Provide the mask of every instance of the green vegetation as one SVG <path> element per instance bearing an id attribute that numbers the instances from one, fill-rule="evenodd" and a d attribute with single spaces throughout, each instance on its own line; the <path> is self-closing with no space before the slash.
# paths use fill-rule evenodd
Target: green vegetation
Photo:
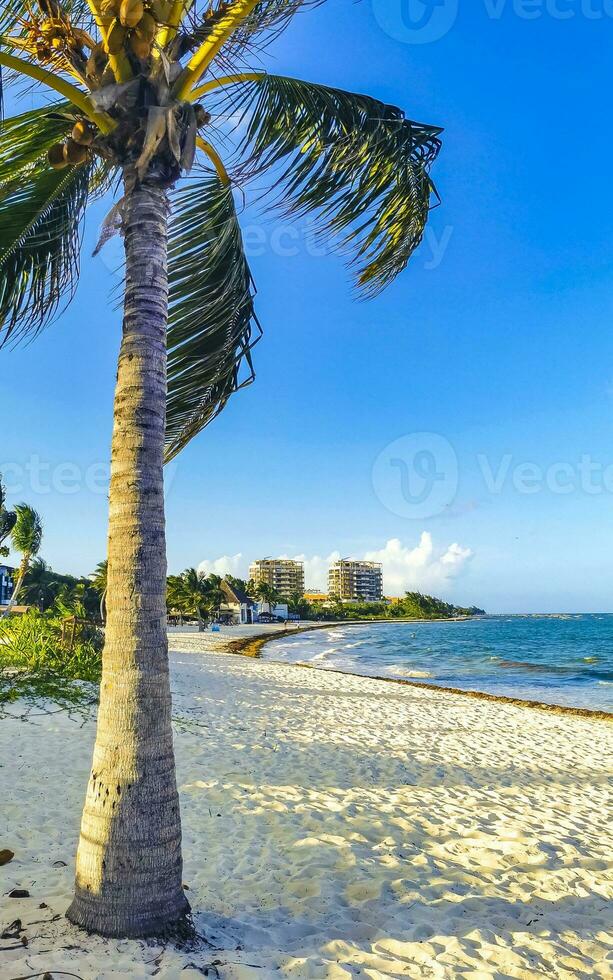
<path id="1" fill-rule="evenodd" d="M 260 582 L 249 592 L 250 596 L 262 604 L 268 607 L 267 612 L 271 615 L 275 606 L 279 603 L 283 601 L 283 597 L 279 590 L 275 588 L 271 585 L 265 582 Z"/>
<path id="2" fill-rule="evenodd" d="M 53 674 L 59 677 L 96 682 L 100 677 L 102 635 L 99 628 L 74 614 L 68 616 L 69 610 L 59 604 L 43 613 L 33 609 L 20 616 L 12 616 L 0 624 L 0 669 L 4 671 L 10 670 L 30 674 Z M 76 613 L 85 611 L 77 604 Z"/>
<path id="3" fill-rule="evenodd" d="M 0 486 L 0 525 L 6 532 L 4 539 L 10 535 L 12 548 L 22 555 L 11 602 L 6 614 L 0 618 L 0 708 L 21 698 L 31 701 L 51 700 L 69 708 L 93 701 L 97 693 L 88 686 L 75 681 L 96 683 L 100 680 L 103 636 L 97 622 L 99 614 L 99 596 L 94 583 L 89 579 L 56 573 L 38 554 L 42 539 L 42 522 L 38 514 L 29 505 L 19 504 L 10 512 L 4 508 L 4 492 Z M 17 599 L 31 608 L 23 616 L 10 612 Z"/>
<path id="4" fill-rule="evenodd" d="M 331 596 L 329 603 L 309 603 L 304 598 L 299 602 L 291 602 L 291 611 L 297 612 L 303 619 L 326 620 L 385 620 L 418 619 L 426 620 L 441 619 L 451 619 L 464 616 L 484 615 L 485 611 L 477 607 L 459 607 L 434 597 L 415 592 L 407 592 L 404 598 L 394 603 L 381 602 L 375 603 L 353 602 L 341 602 L 338 597 Z"/>
<path id="5" fill-rule="evenodd" d="M 12 595 L 4 615 L 8 615 L 12 606 L 16 604 L 32 561 L 38 554 L 41 545 L 43 533 L 42 522 L 37 512 L 28 504 L 22 503 L 16 505 L 14 511 L 17 518 L 11 532 L 11 543 L 13 550 L 21 553 L 21 559 Z"/>
<path id="6" fill-rule="evenodd" d="M 234 588 L 252 598 L 256 587 L 253 579 L 245 580 L 229 574 L 224 576 L 225 581 Z"/>
<path id="7" fill-rule="evenodd" d="M 200 631 L 213 618 L 223 601 L 223 593 L 221 589 L 222 578 L 213 574 L 207 576 L 193 568 L 189 568 L 179 575 L 169 576 L 167 580 L 167 607 L 170 615 L 176 614 L 197 619 Z"/>
<path id="8" fill-rule="evenodd" d="M 417 592 L 407 592 L 403 600 L 391 609 L 401 610 L 392 615 L 429 619 L 444 619 L 464 616 L 485 615 L 485 610 L 475 607 L 460 607 L 445 602 L 437 598 Z"/>
<path id="9" fill-rule="evenodd" d="M 58 598 L 45 613 L 33 608 L 23 615 L 12 615 L 0 621 L 0 708 L 21 698 L 31 701 L 51 700 L 63 707 L 72 707 L 90 703 L 97 698 L 97 692 L 88 685 L 73 683 L 78 680 L 97 684 L 100 678 L 103 637 L 102 631 L 87 619 L 86 610 L 76 591 L 70 597 Z"/>
<path id="10" fill-rule="evenodd" d="M 52 609 L 57 601 L 69 608 L 76 603 L 81 603 L 84 611 L 84 617 L 94 622 L 100 622 L 100 599 L 99 584 L 93 576 L 89 578 L 57 573 L 40 557 L 32 561 L 24 579 L 20 592 L 20 600 L 24 605 L 33 606 L 40 612 L 46 612 Z"/>
<path id="11" fill-rule="evenodd" d="M 0 557 L 7 557 L 10 552 L 4 543 L 9 537 L 12 550 L 21 554 L 21 560 L 14 582 L 13 591 L 7 606 L 0 619 L 9 615 L 11 609 L 17 602 L 19 596 L 32 563 L 36 558 L 40 549 L 43 533 L 42 521 L 37 512 L 29 505 L 24 503 L 16 504 L 13 511 L 8 511 L 5 506 L 5 491 L 0 478 Z"/>

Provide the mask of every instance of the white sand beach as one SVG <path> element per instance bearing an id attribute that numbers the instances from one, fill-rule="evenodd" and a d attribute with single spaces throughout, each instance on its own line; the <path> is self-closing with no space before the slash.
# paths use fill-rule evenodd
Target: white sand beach
<path id="1" fill-rule="evenodd" d="M 501 978 L 604 978 L 613 975 L 610 760 L 613 756 L 613 726 L 605 721 L 480 700 L 357 677 L 238 657 L 220 652 L 228 636 L 185 637 L 171 635 L 173 690 L 175 695 L 176 749 L 184 831 L 185 879 L 198 933 L 207 941 L 189 949 L 135 941 L 111 941 L 81 933 L 62 918 L 70 899 L 79 823 L 94 737 L 94 721 L 62 712 L 0 719 L 0 847 L 13 849 L 16 858 L 1 869 L 1 929 L 19 917 L 23 932 L 0 941 L 0 976 L 5 980 L 48 971 L 55 978 L 64 970 L 86 980 L 121 977 L 220 977 L 229 980 L 265 980 L 269 978 Z M 30 898 L 10 899 L 6 894 L 15 887 L 29 890 Z"/>

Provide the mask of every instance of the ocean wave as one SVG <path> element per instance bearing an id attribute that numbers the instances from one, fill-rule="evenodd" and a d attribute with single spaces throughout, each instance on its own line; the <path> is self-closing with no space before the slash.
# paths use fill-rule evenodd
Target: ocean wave
<path id="1" fill-rule="evenodd" d="M 611 710 L 610 691 L 606 688 L 613 688 L 613 672 L 610 652 L 613 648 L 613 615 L 598 623 L 596 617 L 584 617 L 582 623 L 544 617 L 537 622 L 531 617 L 510 619 L 511 627 L 502 619 L 491 619 L 471 624 L 470 631 L 443 629 L 436 624 L 389 624 L 384 631 L 370 626 L 327 629 L 296 638 L 291 642 L 275 641 L 263 651 L 266 658 L 297 660 L 323 670 L 332 668 L 353 673 L 427 682 L 507 694 L 514 696 Z"/>
<path id="2" fill-rule="evenodd" d="M 431 678 L 434 676 L 430 671 L 407 667 L 395 664 L 386 666 L 386 672 L 396 676 L 411 678 Z"/>
<path id="3" fill-rule="evenodd" d="M 507 669 L 554 674 L 560 676 L 568 676 L 572 675 L 578 678 L 595 679 L 607 681 L 613 679 L 613 672 L 606 670 L 589 670 L 578 666 L 585 661 L 579 661 L 574 664 L 561 665 L 557 664 L 507 660 L 499 660 L 497 666 L 503 669 Z M 588 662 L 592 662 L 590 657 Z"/>
<path id="4" fill-rule="evenodd" d="M 313 662 L 317 662 L 328 659 L 334 655 L 338 653 L 342 652 L 343 647 L 331 647 L 325 649 L 319 653 L 312 656 L 311 661 Z"/>

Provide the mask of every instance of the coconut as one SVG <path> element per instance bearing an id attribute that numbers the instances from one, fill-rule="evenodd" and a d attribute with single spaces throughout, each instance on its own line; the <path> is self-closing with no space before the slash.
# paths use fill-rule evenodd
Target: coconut
<path id="1" fill-rule="evenodd" d="M 106 19 L 118 17 L 120 12 L 121 0 L 101 0 L 100 7 L 100 14 L 103 19 Z"/>
<path id="2" fill-rule="evenodd" d="M 74 141 L 72 138 L 68 138 L 63 148 L 64 159 L 67 164 L 76 165 L 83 164 L 86 160 L 88 156 L 88 152 L 87 148 Z"/>
<path id="3" fill-rule="evenodd" d="M 147 12 L 146 11 L 135 29 L 135 31 L 139 38 L 146 41 L 151 44 L 155 36 L 157 29 L 157 25 L 155 19 L 151 13 Z"/>
<path id="4" fill-rule="evenodd" d="M 165 0 L 153 0 L 149 5 L 150 12 L 158 24 L 163 24 L 167 23 L 170 13 L 171 4 Z"/>
<path id="5" fill-rule="evenodd" d="M 90 146 L 94 140 L 95 134 L 93 130 L 85 120 L 78 120 L 73 129 L 71 135 L 72 139 L 77 143 L 83 146 Z"/>
<path id="6" fill-rule="evenodd" d="M 136 27 L 143 17 L 144 13 L 144 5 L 142 0 L 122 0 L 119 17 L 122 27 L 131 29 Z"/>
<path id="7" fill-rule="evenodd" d="M 137 33 L 133 33 L 130 37 L 130 48 L 139 60 L 146 60 L 151 55 L 151 46 L 150 42 L 143 38 L 139 37 Z"/>
<path id="8" fill-rule="evenodd" d="M 59 143 L 50 147 L 47 153 L 48 161 L 53 168 L 59 170 L 65 168 L 68 164 L 64 156 L 64 144 Z"/>
<path id="9" fill-rule="evenodd" d="M 86 76 L 91 79 L 99 79 L 102 75 L 107 65 L 108 60 L 103 43 L 99 43 L 93 49 L 87 61 L 86 68 Z"/>
<path id="10" fill-rule="evenodd" d="M 109 29 L 107 36 L 105 48 L 108 54 L 113 55 L 118 55 L 123 48 L 126 40 L 127 33 L 125 28 L 118 20 L 114 20 Z"/>

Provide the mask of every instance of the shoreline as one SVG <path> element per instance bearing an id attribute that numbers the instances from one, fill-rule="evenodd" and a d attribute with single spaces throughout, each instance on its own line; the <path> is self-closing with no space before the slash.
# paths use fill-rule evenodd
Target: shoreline
<path id="1" fill-rule="evenodd" d="M 262 646 L 274 639 L 280 639 L 290 636 L 313 631 L 351 626 L 396 625 L 401 623 L 410 624 L 440 624 L 464 622 L 472 621 L 481 617 L 455 617 L 447 619 L 428 619 L 402 618 L 391 620 L 378 619 L 316 622 L 302 627 L 299 622 L 295 627 L 267 633 L 263 632 L 258 635 L 251 635 L 233 640 L 227 638 L 229 643 L 237 647 L 230 652 L 242 653 L 242 655 L 257 658 Z"/>
<path id="2" fill-rule="evenodd" d="M 553 704 L 478 691 L 461 689 L 419 681 L 368 674 L 362 674 L 336 668 L 318 668 L 311 664 L 283 661 L 283 665 L 355 677 L 368 677 L 374 680 L 425 690 L 462 696 L 469 698 L 512 705 L 566 715 L 571 715 L 613 723 L 613 713 L 601 710 Z M 309 626 L 232 640 L 228 639 L 228 652 L 249 658 L 260 659 L 263 647 L 271 642 L 293 636 L 300 632 L 309 632 L 319 629 L 350 625 L 359 626 L 372 625 L 372 621 L 349 621 Z M 450 620 L 400 620 L 395 622 L 419 623 L 471 621 L 474 617 L 464 617 Z M 373 622 L 388 622 L 379 620 Z"/>

